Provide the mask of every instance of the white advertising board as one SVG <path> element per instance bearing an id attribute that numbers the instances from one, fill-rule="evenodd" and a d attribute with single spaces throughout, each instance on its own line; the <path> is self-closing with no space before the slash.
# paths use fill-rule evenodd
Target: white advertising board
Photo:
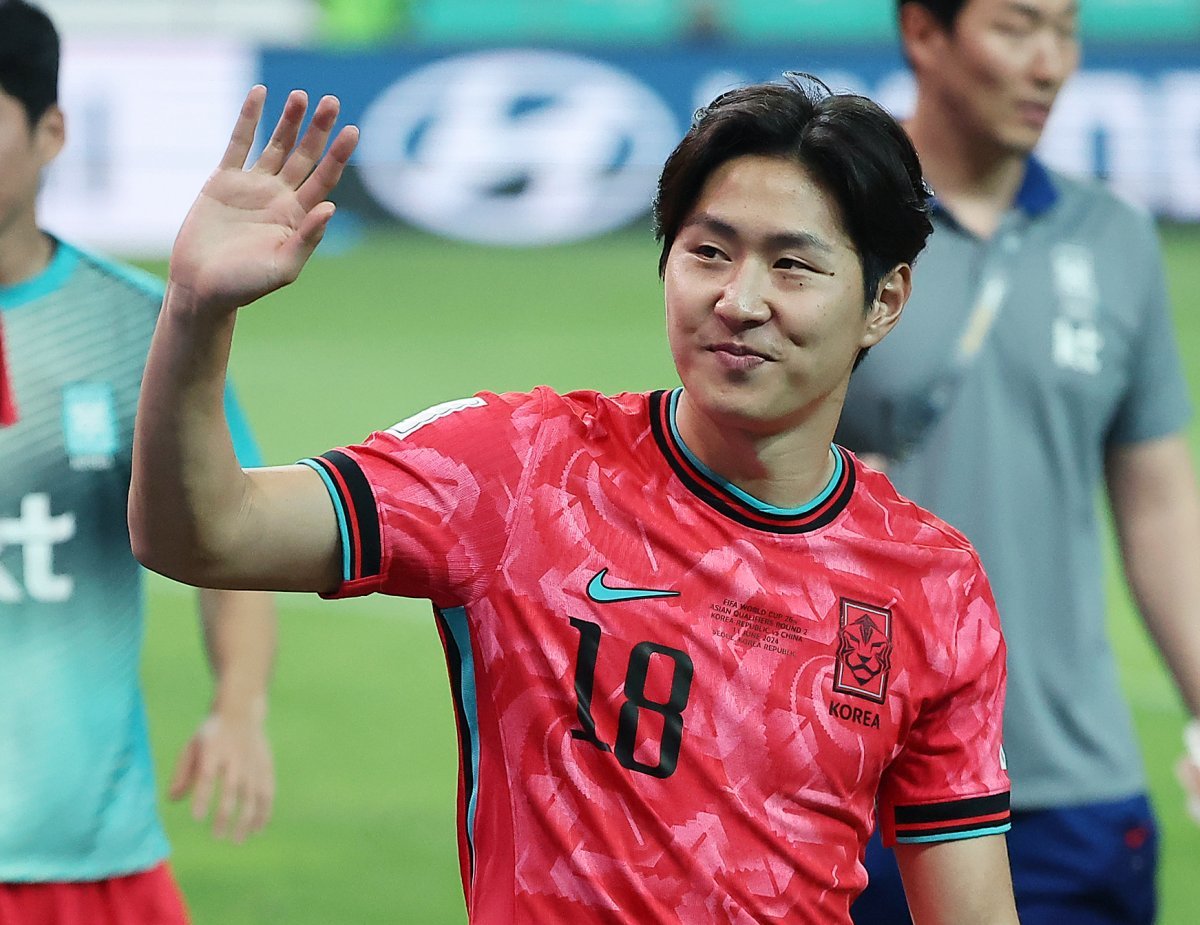
<path id="1" fill-rule="evenodd" d="M 244 95 L 257 77 L 257 52 L 254 48 L 221 41 L 67 41 L 64 46 L 59 98 L 67 117 L 67 146 L 47 173 L 39 214 L 44 227 L 62 237 L 85 246 L 123 255 L 165 255 L 191 202 L 220 157 Z"/>

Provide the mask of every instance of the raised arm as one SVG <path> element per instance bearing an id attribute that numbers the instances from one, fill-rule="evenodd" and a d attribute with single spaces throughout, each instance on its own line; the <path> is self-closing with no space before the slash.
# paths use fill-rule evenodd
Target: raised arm
<path id="1" fill-rule="evenodd" d="M 129 522 L 134 553 L 144 565 L 177 580 L 204 587 L 324 591 L 339 582 L 339 539 L 334 511 L 319 476 L 303 465 L 243 471 L 237 463 L 223 409 L 223 391 L 237 309 L 295 280 L 321 239 L 335 208 L 327 200 L 357 143 L 357 129 L 344 126 L 326 150 L 340 108 L 334 97 L 320 99 L 305 135 L 297 141 L 308 103 L 304 92 L 292 91 L 262 156 L 245 169 L 267 91 L 259 85 L 249 92 L 220 165 L 204 186 L 182 226 L 173 248 L 166 294 L 147 363 L 135 431 Z"/>

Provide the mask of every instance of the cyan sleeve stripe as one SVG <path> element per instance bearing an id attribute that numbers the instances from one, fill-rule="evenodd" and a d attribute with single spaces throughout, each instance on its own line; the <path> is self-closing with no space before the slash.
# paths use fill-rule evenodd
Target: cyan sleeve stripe
<path id="1" fill-rule="evenodd" d="M 312 469 L 320 476 L 326 487 L 332 501 L 337 519 L 342 548 L 342 579 L 345 583 L 351 580 L 351 559 L 350 536 L 345 508 L 340 494 L 332 480 L 322 464 L 312 459 L 303 459 L 298 462 Z"/>
<path id="2" fill-rule="evenodd" d="M 984 836 L 1007 833 L 1011 828 L 1011 822 L 999 826 L 982 829 L 976 829 L 957 832 L 934 834 L 923 836 L 897 836 L 896 841 L 901 844 L 913 844 L 941 842 L 955 840 L 962 840 Z"/>

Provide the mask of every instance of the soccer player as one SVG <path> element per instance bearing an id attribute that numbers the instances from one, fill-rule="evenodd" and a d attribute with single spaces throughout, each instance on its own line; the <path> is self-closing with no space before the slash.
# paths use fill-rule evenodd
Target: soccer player
<path id="1" fill-rule="evenodd" d="M 978 549 L 995 588 L 1009 650 L 1009 695 L 1005 731 L 1015 807 L 1009 845 L 1018 908 L 1025 923 L 1149 923 L 1154 919 L 1157 839 L 1142 766 L 1106 629 L 1102 531 L 1096 509 L 1097 491 L 1106 487 L 1126 573 L 1136 602 L 1192 714 L 1200 714 L 1200 626 L 1192 603 L 1200 597 L 1200 506 L 1185 434 L 1190 405 L 1169 318 L 1159 246 L 1151 218 L 1095 184 L 1052 173 L 1032 155 L 1059 90 L 1079 64 L 1075 0 L 913 0 L 898 4 L 904 50 L 916 76 L 918 102 L 907 126 L 934 192 L 934 234 L 916 273 L 913 302 L 900 331 L 859 369 L 852 383 L 837 439 L 857 451 L 884 454 L 898 489 L 960 528 Z M 906 922 L 898 877 L 875 842 L 867 858 L 873 881 L 854 916 L 863 925 Z M 1200 794 L 1200 768 L 1180 766 L 1192 788 Z"/>
<path id="2" fill-rule="evenodd" d="M 0 1 L 0 426 L 0 739 L 0 921 L 7 925 L 138 925 L 186 922 L 183 903 L 165 862 L 168 848 L 158 815 L 138 666 L 142 634 L 141 571 L 130 550 L 125 513 L 139 380 L 162 296 L 161 284 L 136 271 L 89 254 L 40 230 L 36 205 L 40 176 L 64 145 L 65 122 L 57 101 L 58 37 L 45 13 L 19 0 Z M 274 646 L 274 611 L 268 595 L 204 591 L 200 595 L 205 637 L 216 678 L 211 712 L 186 747 L 170 790 L 176 798 L 191 792 L 194 812 L 202 818 L 216 798 L 215 828 L 240 838 L 265 823 L 275 782 L 264 727 L 267 682 Z M 255 458 L 242 421 L 232 401 L 226 406 L 248 463 Z"/>
<path id="3" fill-rule="evenodd" d="M 920 168 L 903 130 L 876 104 L 792 79 L 728 93 L 705 110 L 664 166 L 656 203 L 669 339 L 683 387 L 645 394 L 482 393 L 423 411 L 366 439 L 289 467 L 244 471 L 236 464 L 219 404 L 237 309 L 295 279 L 334 210 L 325 200 L 357 142 L 356 128 L 343 127 L 322 158 L 339 106 L 326 96 L 297 143 L 308 100 L 294 90 L 258 162 L 244 169 L 266 95 L 261 86 L 249 93 L 223 160 L 181 227 L 139 407 L 130 513 L 135 553 L 150 567 L 198 585 L 316 591 L 340 597 L 374 592 L 431 599 L 448 659 L 461 744 L 460 855 L 469 916 L 473 924 L 843 922 L 865 879 L 860 855 L 876 815 L 900 855 L 918 923 L 1015 923 L 1005 852 L 1009 794 L 999 733 L 1005 652 L 987 581 L 969 544 L 830 442 L 854 362 L 895 325 L 910 291 L 910 268 L 930 229 Z"/>

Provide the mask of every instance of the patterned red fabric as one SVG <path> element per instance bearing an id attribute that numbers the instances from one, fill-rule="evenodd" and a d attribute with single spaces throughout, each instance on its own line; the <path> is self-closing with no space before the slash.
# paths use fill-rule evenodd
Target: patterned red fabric
<path id="1" fill-rule="evenodd" d="M 188 925 L 189 919 L 181 894 L 167 864 L 163 863 L 147 871 L 93 882 L 0 883 L 0 923 L 7 925 Z"/>
<path id="2" fill-rule="evenodd" d="M 838 450 L 843 469 L 828 493 L 806 511 L 743 511 L 750 503 L 685 459 L 659 395 L 557 394 L 543 388 L 530 395 L 491 395 L 426 413 L 321 460 L 346 525 L 348 575 L 339 594 L 383 593 L 432 599 L 447 652 L 462 741 L 461 866 L 474 925 L 553 922 L 655 923 L 849 922 L 848 906 L 866 883 L 860 857 L 879 808 L 885 840 L 895 842 L 898 826 L 921 840 L 986 833 L 1007 822 L 1007 780 L 999 755 L 1005 655 L 996 610 L 976 555 L 960 534 L 896 494 L 887 479 Z"/>

